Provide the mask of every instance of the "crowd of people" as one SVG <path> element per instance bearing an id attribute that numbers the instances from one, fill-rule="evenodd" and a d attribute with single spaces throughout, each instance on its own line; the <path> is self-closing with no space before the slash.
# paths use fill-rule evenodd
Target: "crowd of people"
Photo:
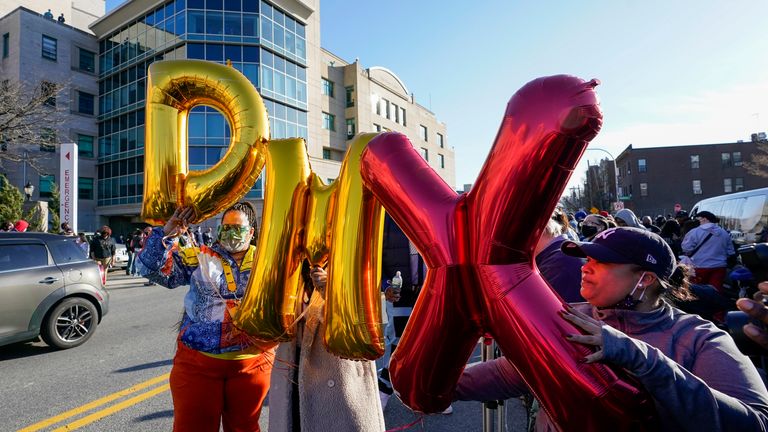
<path id="1" fill-rule="evenodd" d="M 426 268 L 416 249 L 390 217 L 385 219 L 382 261 L 382 291 L 387 303 L 386 354 L 377 373 L 374 363 L 345 360 L 327 353 L 320 340 L 322 334 L 326 269 L 304 265 L 304 312 L 297 325 L 297 339 L 276 345 L 254 339 L 234 326 L 231 318 L 248 286 L 257 238 L 256 211 L 245 201 L 226 210 L 217 229 L 188 226 L 193 210 L 180 207 L 164 226 L 136 229 L 122 239 L 130 255 L 126 273 L 140 275 L 169 288 L 188 285 L 170 381 L 174 408 L 174 430 L 259 430 L 258 422 L 265 397 L 270 390 L 270 430 L 283 431 L 315 430 L 384 431 L 383 410 L 394 393 L 386 365 L 402 334 L 426 277 Z M 625 208 L 615 214 L 554 211 L 534 249 L 537 270 L 566 303 L 563 317 L 581 331 L 564 336 L 570 343 L 586 345 L 593 351 L 581 361 L 605 363 L 629 372 L 653 399 L 659 430 L 765 430 L 768 426 L 768 391 L 754 364 L 739 351 L 730 335 L 720 328 L 722 315 L 708 319 L 679 310 L 678 303 L 693 299 L 696 285 L 722 292 L 728 265 L 735 253 L 729 236 L 712 212 L 698 212 L 692 219 L 684 210 L 667 217 L 639 217 Z M 467 368 L 459 379 L 455 400 L 497 400 L 524 395 L 530 391 L 512 363 L 503 357 Z M 72 236 L 88 255 L 107 269 L 115 255 L 115 241 L 109 226 L 102 227 L 90 241 L 62 223 L 60 234 Z M 768 351 L 768 310 L 760 300 L 740 299 L 737 306 L 754 319 L 743 331 Z M 556 428 L 543 410 L 535 417 L 537 431 Z M 20 223 L 3 224 L 2 229 L 22 231 L 27 227 Z M 768 296 L 768 282 L 759 285 L 760 292 Z"/>

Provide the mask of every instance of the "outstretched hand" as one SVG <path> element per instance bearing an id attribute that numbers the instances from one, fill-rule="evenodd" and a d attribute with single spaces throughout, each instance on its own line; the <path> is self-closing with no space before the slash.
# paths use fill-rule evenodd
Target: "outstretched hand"
<path id="1" fill-rule="evenodd" d="M 194 216 L 194 211 L 192 207 L 178 207 L 163 227 L 164 235 L 167 236 L 181 233 L 188 228 L 189 220 Z"/>
<path id="2" fill-rule="evenodd" d="M 765 297 L 768 297 L 768 282 L 762 282 L 758 284 L 759 292 L 754 295 L 755 300 L 746 299 L 739 299 L 736 304 L 739 309 L 747 314 L 752 319 L 768 325 L 768 309 L 761 300 Z M 744 326 L 743 330 L 746 335 L 765 349 L 768 349 L 768 332 L 762 327 L 751 323 Z"/>
<path id="3" fill-rule="evenodd" d="M 603 323 L 579 311 L 568 305 L 565 312 L 562 315 L 565 319 L 586 332 L 588 334 L 570 334 L 565 337 L 570 341 L 596 348 L 595 352 L 583 358 L 583 363 L 592 363 L 601 361 L 604 357 L 603 347 L 602 328 Z"/>

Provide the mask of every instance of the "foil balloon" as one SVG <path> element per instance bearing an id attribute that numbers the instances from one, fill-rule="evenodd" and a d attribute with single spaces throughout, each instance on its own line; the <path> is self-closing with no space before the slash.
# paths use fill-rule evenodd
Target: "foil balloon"
<path id="1" fill-rule="evenodd" d="M 149 68 L 147 85 L 144 192 L 141 215 L 144 220 L 153 224 L 162 224 L 180 206 L 191 206 L 195 211 L 193 223 L 198 223 L 219 213 L 240 199 L 253 187 L 264 165 L 265 145 L 269 138 L 269 126 L 266 109 L 260 96 L 251 83 L 236 69 L 215 63 L 196 60 L 176 60 L 152 63 Z M 223 158 L 211 168 L 200 171 L 189 171 L 187 155 L 187 134 L 189 111 L 197 105 L 207 105 L 218 109 L 229 122 L 231 135 L 229 148 Z"/>
<path id="2" fill-rule="evenodd" d="M 261 235 L 250 281 L 238 312 L 233 318 L 235 325 L 260 339 L 285 341 L 295 337 L 295 322 L 301 310 L 300 270 L 302 261 L 307 258 L 312 265 L 328 267 L 328 281 L 325 296 L 325 328 L 324 339 L 328 351 L 343 358 L 358 359 L 374 359 L 383 355 L 384 345 L 379 288 L 383 211 L 373 195 L 364 189 L 359 168 L 362 151 L 375 134 L 360 134 L 352 140 L 338 178 L 331 185 L 325 185 L 310 168 L 303 139 L 276 140 L 269 142 L 266 153 L 266 183 Z"/>
<path id="3" fill-rule="evenodd" d="M 563 303 L 536 271 L 533 262 L 534 247 L 571 174 L 589 141 L 597 134 L 603 121 L 595 91 L 596 81 L 585 82 L 575 77 L 562 75 L 533 80 L 518 91 L 509 101 L 499 133 L 475 184 L 467 194 L 457 195 L 419 156 L 403 134 L 385 133 L 371 142 L 362 157 L 362 174 L 365 183 L 423 255 L 429 273 L 389 368 L 393 385 L 404 403 L 418 412 L 441 412 L 451 403 L 456 383 L 481 334 L 491 333 L 556 425 L 579 425 L 579 430 L 626 430 L 639 428 L 652 413 L 651 403 L 643 393 L 603 364 L 583 364 L 578 361 L 590 352 L 589 348 L 566 341 L 564 335 L 580 331 L 558 315 L 563 311 Z"/>

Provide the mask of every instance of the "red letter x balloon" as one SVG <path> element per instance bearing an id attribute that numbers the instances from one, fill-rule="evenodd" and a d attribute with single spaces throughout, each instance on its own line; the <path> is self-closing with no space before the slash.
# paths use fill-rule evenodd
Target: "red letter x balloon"
<path id="1" fill-rule="evenodd" d="M 597 135 L 603 121 L 594 89 L 596 81 L 585 82 L 575 77 L 562 75 L 533 80 L 511 98 L 493 148 L 472 190 L 459 196 L 419 157 L 405 136 L 394 133 L 384 134 L 372 140 L 362 156 L 364 182 L 420 251 L 429 270 L 422 291 L 390 365 L 391 381 L 406 405 L 420 412 L 439 412 L 449 406 L 456 383 L 481 334 L 489 331 L 552 419 L 558 426 L 577 425 L 579 430 L 618 430 L 632 428 L 645 416 L 648 403 L 637 388 L 626 383 L 605 365 L 579 363 L 590 350 L 564 340 L 564 335 L 579 331 L 559 316 L 564 304 L 533 267 L 533 249 L 573 170 L 589 141 Z"/>

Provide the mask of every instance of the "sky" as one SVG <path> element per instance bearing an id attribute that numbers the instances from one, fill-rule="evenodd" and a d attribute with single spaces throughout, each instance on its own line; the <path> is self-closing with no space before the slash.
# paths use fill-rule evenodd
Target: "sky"
<path id="1" fill-rule="evenodd" d="M 474 182 L 491 147 L 508 99 L 527 82 L 542 76 L 565 74 L 602 81 L 597 90 L 604 116 L 603 129 L 587 149 L 600 148 L 616 157 L 631 144 L 634 148 L 730 142 L 750 139 L 750 133 L 768 130 L 768 36 L 764 27 L 768 16 L 768 2 L 762 0 L 588 1 L 553 1 L 482 0 L 473 2 L 450 2 L 443 0 L 321 0 L 321 46 L 350 62 L 357 58 L 363 67 L 382 66 L 396 72 L 421 105 L 431 110 L 447 127 L 447 144 L 456 150 L 456 186 Z M 568 185 L 582 181 L 587 164 L 609 156 L 601 150 L 587 150 Z M 107 0 L 107 11 L 119 4 L 119 0 Z"/>

